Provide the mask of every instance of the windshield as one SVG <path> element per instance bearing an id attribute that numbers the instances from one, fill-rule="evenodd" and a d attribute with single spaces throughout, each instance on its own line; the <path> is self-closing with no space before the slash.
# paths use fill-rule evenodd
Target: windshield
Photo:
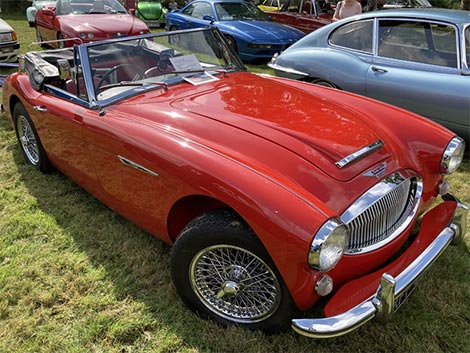
<path id="1" fill-rule="evenodd" d="M 85 53 L 89 57 L 81 62 L 89 62 L 89 68 L 84 67 L 83 74 L 89 77 L 88 83 L 92 81 L 96 99 L 100 101 L 111 99 L 121 99 L 146 89 L 167 88 L 172 85 L 182 83 L 195 85 L 217 80 L 219 76 L 231 71 L 244 70 L 242 63 L 227 47 L 224 39 L 217 29 L 210 28 L 188 31 L 161 33 L 157 34 L 126 38 L 118 40 L 88 44 Z"/>
<path id="2" fill-rule="evenodd" d="M 56 15 L 67 15 L 72 14 L 76 15 L 85 14 L 106 14 L 127 13 L 126 9 L 116 0 L 58 0 L 56 7 Z"/>
<path id="3" fill-rule="evenodd" d="M 267 21 L 268 19 L 266 15 L 257 7 L 250 3 L 242 2 L 221 2 L 219 3 L 215 3 L 215 8 L 217 15 L 220 21 L 241 20 L 258 20 Z"/>

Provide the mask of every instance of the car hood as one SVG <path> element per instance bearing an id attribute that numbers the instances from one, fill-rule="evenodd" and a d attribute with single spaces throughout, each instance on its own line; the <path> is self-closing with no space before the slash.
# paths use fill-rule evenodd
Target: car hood
<path id="1" fill-rule="evenodd" d="M 235 21 L 223 21 L 219 22 L 220 29 L 225 32 L 227 30 L 239 32 L 245 36 L 251 37 L 252 39 L 263 40 L 285 41 L 292 40 L 296 41 L 304 36 L 304 33 L 294 28 L 269 21 L 241 20 Z"/>
<path id="2" fill-rule="evenodd" d="M 0 32 L 13 32 L 13 28 L 5 21 L 2 19 L 0 19 Z"/>
<path id="3" fill-rule="evenodd" d="M 290 151 L 305 161 L 315 165 L 329 175 L 339 180 L 345 181 L 351 179 L 371 166 L 388 157 L 390 153 L 386 143 L 384 147 L 351 165 L 341 169 L 335 164 L 348 156 L 376 142 L 384 140 L 379 130 L 364 116 L 353 108 L 326 100 L 321 95 L 323 88 L 313 87 L 309 91 L 282 84 L 273 84 L 272 80 L 247 74 L 247 80 L 221 86 L 184 99 L 174 100 L 171 105 L 185 113 L 189 112 L 215 120 L 230 126 L 230 130 L 239 129 L 239 133 L 249 133 Z"/>
<path id="4" fill-rule="evenodd" d="M 70 15 L 58 16 L 62 25 L 66 25 L 78 33 L 81 32 L 91 31 L 94 33 L 100 33 L 102 32 L 111 34 L 113 33 L 132 34 L 133 31 L 141 27 L 141 21 L 135 17 L 127 14 L 89 14 L 85 16 L 81 15 Z"/>

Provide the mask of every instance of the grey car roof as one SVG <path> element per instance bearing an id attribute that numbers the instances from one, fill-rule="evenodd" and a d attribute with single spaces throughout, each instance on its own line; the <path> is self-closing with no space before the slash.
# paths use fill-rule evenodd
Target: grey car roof
<path id="1" fill-rule="evenodd" d="M 457 24 L 470 24 L 470 11 L 457 10 L 434 8 L 416 8 L 414 9 L 406 9 L 384 10 L 369 12 L 349 18 L 348 19 L 383 17 L 403 17 L 418 18 L 450 22 Z"/>

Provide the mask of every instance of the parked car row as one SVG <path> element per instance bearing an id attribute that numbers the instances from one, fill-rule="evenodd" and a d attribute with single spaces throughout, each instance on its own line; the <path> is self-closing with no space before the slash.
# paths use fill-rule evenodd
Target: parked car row
<path id="1" fill-rule="evenodd" d="M 235 324 L 272 333 L 290 328 L 308 337 L 324 338 L 346 334 L 376 317 L 387 318 L 402 306 L 422 276 L 450 244 L 460 244 L 465 233 L 468 208 L 450 193 L 446 176 L 455 171 L 462 162 L 465 144 L 455 133 L 418 115 L 365 97 L 292 79 L 248 73 L 223 32 L 214 26 L 201 28 L 92 41 L 69 48 L 44 50 L 25 53 L 24 68 L 5 79 L 1 106 L 13 128 L 26 163 L 43 172 L 58 169 L 111 208 L 161 240 L 173 245 L 170 258 L 171 276 L 178 295 L 190 309 L 223 325 Z M 319 302 L 324 302 L 324 317 L 310 317 L 303 313 Z M 224 2 L 207 1 L 216 16 L 221 16 Z M 313 37 L 292 46 L 293 52 Z"/>
<path id="2" fill-rule="evenodd" d="M 276 75 L 300 80 L 348 91 L 386 102 L 409 110 L 440 123 L 458 134 L 468 142 L 470 137 L 470 17 L 466 11 L 438 9 L 407 9 L 382 11 L 367 13 L 326 26 L 310 34 L 280 54 L 274 57 L 269 66 L 275 70 Z"/>

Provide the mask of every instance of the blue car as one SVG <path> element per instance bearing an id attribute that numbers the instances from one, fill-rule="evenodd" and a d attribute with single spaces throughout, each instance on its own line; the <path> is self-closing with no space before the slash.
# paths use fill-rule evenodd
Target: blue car
<path id="1" fill-rule="evenodd" d="M 222 32 L 230 45 L 244 62 L 268 62 L 275 53 L 284 50 L 304 36 L 303 32 L 291 27 L 272 22 L 263 12 L 251 3 L 237 0 L 195 0 L 179 10 L 168 13 L 166 19 L 166 31 L 203 27 L 215 26 Z"/>
<path id="2" fill-rule="evenodd" d="M 275 70 L 276 75 L 310 82 L 352 92 L 383 101 L 409 110 L 442 124 L 470 142 L 470 16 L 468 11 L 433 9 L 410 9 L 370 12 L 333 23 L 313 32 L 273 59 L 269 66 Z"/>

